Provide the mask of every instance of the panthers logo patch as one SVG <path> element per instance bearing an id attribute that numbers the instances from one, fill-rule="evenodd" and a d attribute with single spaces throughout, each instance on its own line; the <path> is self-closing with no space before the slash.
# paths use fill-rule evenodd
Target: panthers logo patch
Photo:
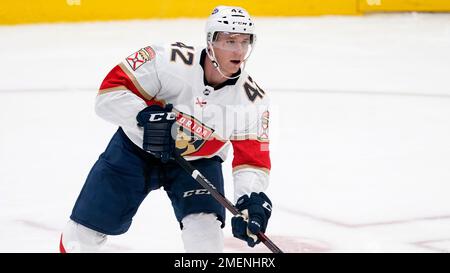
<path id="1" fill-rule="evenodd" d="M 200 149 L 203 145 L 212 135 L 214 131 L 213 129 L 208 127 L 193 117 L 180 112 L 177 118 L 177 123 L 178 127 L 177 130 L 176 147 L 179 152 L 182 156 L 188 155 L 194 153 Z"/>

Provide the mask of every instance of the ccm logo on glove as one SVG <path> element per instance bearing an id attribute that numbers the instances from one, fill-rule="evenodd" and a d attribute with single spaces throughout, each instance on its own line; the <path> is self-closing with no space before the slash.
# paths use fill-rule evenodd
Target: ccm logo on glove
<path id="1" fill-rule="evenodd" d="M 142 148 L 157 158 L 161 160 L 161 162 L 166 163 L 169 161 L 173 154 L 175 145 L 175 141 L 171 133 L 172 125 L 176 122 L 177 114 L 171 111 L 173 107 L 171 104 L 167 104 L 164 108 L 158 105 L 152 105 L 139 112 L 136 118 L 138 123 L 137 125 L 143 128 L 143 144 Z"/>
<path id="2" fill-rule="evenodd" d="M 163 120 L 164 116 L 166 116 L 165 119 L 166 120 L 175 120 L 177 116 L 177 114 L 173 112 L 168 112 L 170 113 L 157 113 L 151 114 L 148 121 L 150 122 L 154 122 Z"/>

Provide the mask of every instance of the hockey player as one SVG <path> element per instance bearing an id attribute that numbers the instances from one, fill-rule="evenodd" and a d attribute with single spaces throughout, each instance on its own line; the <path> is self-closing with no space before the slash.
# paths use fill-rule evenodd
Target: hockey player
<path id="1" fill-rule="evenodd" d="M 177 42 L 167 46 L 148 46 L 132 54 L 111 70 L 102 83 L 96 100 L 95 109 L 99 116 L 119 127 L 106 149 L 92 168 L 74 206 L 69 222 L 61 235 L 60 252 L 96 252 L 105 243 L 108 235 L 123 234 L 128 230 L 140 204 L 150 191 L 163 187 L 171 201 L 175 215 L 180 224 L 182 238 L 186 252 L 223 252 L 223 229 L 225 222 L 225 209 L 173 160 L 174 152 L 180 154 L 211 181 L 223 195 L 224 185 L 221 164 L 226 158 L 229 147 L 233 145 L 234 155 L 232 164 L 236 207 L 249 217 L 233 217 L 231 222 L 234 236 L 245 241 L 252 247 L 259 242 L 255 234 L 266 229 L 271 212 L 271 200 L 264 194 L 269 182 L 270 162 L 268 144 L 268 96 L 243 69 L 255 43 L 254 24 L 247 11 L 240 7 L 217 6 L 206 22 L 206 48 L 199 49 Z"/>

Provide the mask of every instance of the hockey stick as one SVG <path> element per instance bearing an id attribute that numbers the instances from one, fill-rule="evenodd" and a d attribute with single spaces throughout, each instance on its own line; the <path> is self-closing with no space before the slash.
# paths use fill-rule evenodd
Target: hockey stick
<path id="1" fill-rule="evenodd" d="M 199 183 L 206 189 L 207 189 L 214 198 L 222 205 L 231 212 L 234 216 L 241 215 L 240 211 L 226 198 L 222 194 L 218 192 L 215 186 L 210 182 L 196 169 L 187 161 L 182 157 L 176 153 L 174 156 L 175 161 L 188 173 Z M 255 235 L 257 236 L 259 240 L 263 243 L 274 253 L 283 253 L 283 251 L 270 240 L 262 231 Z"/>

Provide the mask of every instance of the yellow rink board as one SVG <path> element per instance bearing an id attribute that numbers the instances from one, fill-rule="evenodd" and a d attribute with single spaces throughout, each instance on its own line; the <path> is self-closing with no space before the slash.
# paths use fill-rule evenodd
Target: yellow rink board
<path id="1" fill-rule="evenodd" d="M 397 11 L 450 11 L 450 0 L 270 0 L 232 0 L 228 1 L 206 0 L 161 0 L 157 1 L 147 0 L 8 0 L 0 0 L 0 24 L 8 24 L 85 21 L 162 18 L 204 18 L 211 12 L 214 7 L 221 4 L 226 5 L 236 5 L 244 7 L 254 16 L 305 16 L 328 15 L 356 15 L 368 12 Z"/>
<path id="2" fill-rule="evenodd" d="M 228 1 L 206 0 L 162 0 L 156 1 L 140 0 L 19 0 L 0 0 L 0 24 L 11 24 L 45 22 L 79 21 L 114 20 L 127 19 L 160 18 L 196 17 L 201 18 L 207 17 L 216 5 L 236 5 L 244 7 L 254 16 L 290 16 L 336 14 L 348 15 L 357 14 L 356 6 L 357 0 L 300 0 L 296 1 L 288 0 L 242 0 Z"/>
<path id="3" fill-rule="evenodd" d="M 419 11 L 450 12 L 450 0 L 359 0 L 359 5 L 358 9 L 362 12 L 374 12 L 397 11 Z"/>

